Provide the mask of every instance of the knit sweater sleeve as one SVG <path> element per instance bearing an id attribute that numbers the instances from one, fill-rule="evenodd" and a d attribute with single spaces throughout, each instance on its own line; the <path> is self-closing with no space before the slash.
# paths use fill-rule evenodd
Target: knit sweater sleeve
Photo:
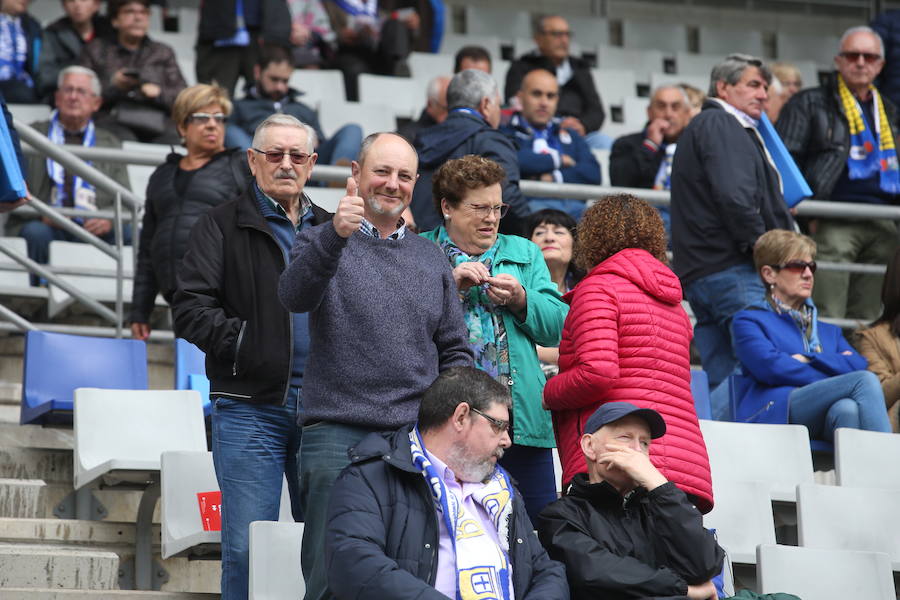
<path id="1" fill-rule="evenodd" d="M 453 278 L 452 271 L 446 260 L 439 260 L 446 267 L 442 277 L 443 293 L 443 317 L 434 335 L 434 342 L 438 351 L 439 361 L 439 371 L 458 366 L 473 366 L 473 355 L 468 343 L 468 330 L 465 322 L 456 284 Z"/>
<path id="2" fill-rule="evenodd" d="M 343 238 L 337 234 L 332 223 L 328 222 L 315 227 L 303 230 L 297 235 L 290 257 L 290 263 L 280 277 L 278 293 L 282 304 L 291 312 L 309 312 L 317 308 L 321 302 L 332 279 L 336 273 L 343 250 L 346 246 L 349 238 Z"/>

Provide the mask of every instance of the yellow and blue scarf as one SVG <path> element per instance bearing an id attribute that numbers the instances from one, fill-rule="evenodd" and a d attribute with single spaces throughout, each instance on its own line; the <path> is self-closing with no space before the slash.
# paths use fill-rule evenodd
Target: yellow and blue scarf
<path id="1" fill-rule="evenodd" d="M 838 89 L 843 112 L 849 123 L 850 135 L 850 153 L 847 161 L 850 180 L 867 179 L 876 173 L 880 173 L 880 189 L 890 194 L 900 194 L 900 172 L 892 130 L 886 114 L 883 102 L 876 88 L 870 85 L 875 105 L 876 118 L 873 132 L 866 124 L 861 107 L 850 91 L 842 77 L 838 74 Z"/>

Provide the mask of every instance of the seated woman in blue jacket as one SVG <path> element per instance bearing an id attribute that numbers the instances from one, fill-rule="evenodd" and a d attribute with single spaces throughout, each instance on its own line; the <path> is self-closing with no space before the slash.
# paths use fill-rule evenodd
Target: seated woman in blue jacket
<path id="1" fill-rule="evenodd" d="M 754 247 L 754 264 L 767 290 L 764 302 L 739 312 L 734 316 L 732 326 L 735 351 L 745 376 L 737 386 L 738 402 L 736 420 L 745 422 L 788 423 L 807 425 L 811 438 L 832 442 L 835 428 L 846 427 L 876 431 L 891 432 L 878 378 L 866 369 L 868 362 L 847 343 L 838 327 L 818 321 L 816 308 L 811 298 L 814 282 L 816 245 L 809 237 L 785 230 L 771 230 L 760 237 Z"/>

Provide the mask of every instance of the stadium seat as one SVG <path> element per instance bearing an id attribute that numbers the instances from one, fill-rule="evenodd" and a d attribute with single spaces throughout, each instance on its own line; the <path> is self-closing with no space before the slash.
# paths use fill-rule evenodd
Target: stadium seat
<path id="1" fill-rule="evenodd" d="M 788 61 L 795 66 L 800 73 L 802 82 L 803 89 L 811 87 L 815 87 L 819 85 L 819 67 L 815 61 L 805 60 Z"/>
<path id="2" fill-rule="evenodd" d="M 622 106 L 626 97 L 633 97 L 637 95 L 637 88 L 634 71 L 600 68 L 591 70 L 595 86 L 598 92 L 608 120 L 611 113 L 610 106 Z"/>
<path id="3" fill-rule="evenodd" d="M 15 119 L 30 126 L 34 122 L 49 120 L 51 109 L 47 104 L 8 104 L 7 107 Z"/>
<path id="4" fill-rule="evenodd" d="M 197 39 L 197 30 L 190 32 L 168 32 L 158 31 L 148 32 L 148 37 L 154 41 L 163 43 L 171 47 L 178 59 L 186 59 L 193 62 L 195 59 L 195 46 Z M 181 74 L 187 79 L 185 73 Z"/>
<path id="5" fill-rule="evenodd" d="M 381 131 L 396 131 L 396 116 L 393 108 L 381 105 L 374 104 L 330 102 L 322 105 L 319 112 L 320 123 L 326 136 L 331 136 L 342 126 L 349 122 L 355 122 L 362 128 L 364 136 Z"/>
<path id="6" fill-rule="evenodd" d="M 81 387 L 144 390 L 148 387 L 146 344 L 136 340 L 103 338 L 71 335 L 38 331 L 28 331 L 25 336 L 24 366 L 20 423 L 24 424 L 35 423 L 72 423 L 73 396 L 75 389 Z"/>
<path id="7" fill-rule="evenodd" d="M 708 375 L 704 370 L 692 369 L 690 386 L 698 419 L 712 419 L 711 410 Z"/>
<path id="8" fill-rule="evenodd" d="M 705 93 L 709 90 L 710 76 L 709 72 L 705 76 L 697 75 L 687 75 L 656 72 L 650 75 L 650 87 L 651 91 L 663 85 L 673 85 L 688 84 L 697 88 Z"/>
<path id="9" fill-rule="evenodd" d="M 604 45 L 597 45 L 597 60 L 599 69 L 603 70 L 630 71 L 638 83 L 649 83 L 650 73 L 664 71 L 664 55 L 662 51 L 654 49 L 633 49 Z M 635 95 L 633 92 L 626 95 Z M 600 93 L 602 98 L 602 89 Z"/>
<path id="10" fill-rule="evenodd" d="M 714 66 L 723 60 L 725 55 L 711 54 L 696 54 L 684 52 L 678 52 L 675 57 L 676 73 L 681 76 L 685 75 L 705 78 L 708 84 L 700 89 L 706 92 L 712 69 Z"/>
<path id="11" fill-rule="evenodd" d="M 777 60 L 791 62 L 800 60 L 815 61 L 819 67 L 830 68 L 839 49 L 839 36 L 816 34 L 802 34 L 794 32 L 778 31 L 776 35 L 776 52 Z"/>
<path id="12" fill-rule="evenodd" d="M 0 296 L 7 296 L 37 298 L 48 298 L 48 290 L 44 287 L 31 286 L 28 272 L 11 258 L 0 251 Z M 20 256 L 27 256 L 27 250 L 26 239 L 19 237 L 0 237 L 0 246 L 11 251 Z"/>
<path id="13" fill-rule="evenodd" d="M 417 119 L 426 102 L 426 84 L 417 79 L 368 74 L 361 74 L 358 79 L 360 104 L 376 105 L 389 103 L 396 116 Z M 349 113 L 345 118 L 345 122 L 355 119 L 353 113 Z"/>
<path id="14" fill-rule="evenodd" d="M 774 519 L 768 486 L 762 482 L 748 481 L 744 482 L 732 481 L 718 483 L 714 480 L 715 508 L 703 517 L 704 527 L 716 529 L 719 544 L 726 550 L 733 563 L 756 564 L 756 545 L 761 544 L 772 544 L 776 542 Z"/>
<path id="15" fill-rule="evenodd" d="M 89 297 L 104 303 L 112 303 L 116 301 L 116 261 L 98 248 L 86 243 L 62 241 L 51 241 L 49 248 L 49 267 L 98 270 L 96 274 L 75 275 L 67 274 L 59 274 L 61 278 Z M 77 301 L 69 293 L 57 286 L 49 284 L 48 314 L 52 319 Z M 122 288 L 123 301 L 127 304 L 131 302 L 133 281 L 133 246 L 123 246 L 122 251 L 123 271 L 125 275 Z M 156 305 L 166 306 L 161 296 L 157 296 Z"/>
<path id="16" fill-rule="evenodd" d="M 203 402 L 204 415 L 209 416 L 211 412 L 211 405 L 209 395 L 209 383 L 205 373 L 205 354 L 193 344 L 183 338 L 175 338 L 174 390 L 194 390 L 199 393 Z"/>
<path id="17" fill-rule="evenodd" d="M 178 65 L 187 85 L 192 86 L 197 83 L 196 76 L 196 68 L 193 56 L 181 56 L 179 55 L 177 59 Z"/>
<path id="18" fill-rule="evenodd" d="M 122 141 L 122 149 L 124 150 L 156 155 L 159 159 L 159 164 L 163 163 L 168 155 L 172 152 L 172 147 L 168 144 L 162 144 L 146 143 L 134 141 Z"/>
<path id="19" fill-rule="evenodd" d="M 505 88 L 506 76 L 512 62 L 510 61 L 499 59 L 492 60 L 492 74 L 495 80 L 498 84 L 501 95 L 505 93 Z"/>
<path id="20" fill-rule="evenodd" d="M 802 547 L 883 552 L 891 556 L 893 571 L 900 571 L 900 520 L 896 519 L 900 511 L 900 498 L 896 490 L 872 488 L 807 484 L 798 486 L 797 497 L 799 543 Z"/>
<path id="21" fill-rule="evenodd" d="M 131 191 L 141 199 L 146 200 L 146 195 L 147 185 L 151 176 L 157 167 L 147 165 L 127 164 L 126 167 Z"/>
<path id="22" fill-rule="evenodd" d="M 434 77 L 441 75 L 452 76 L 454 65 L 453 57 L 445 54 L 437 54 L 418 52 L 412 52 L 407 59 L 411 74 L 414 79 L 427 82 Z M 422 97 L 426 96 L 423 90 Z"/>
<path id="23" fill-rule="evenodd" d="M 302 598 L 306 590 L 301 569 L 301 545 L 304 527 L 303 523 L 257 521 L 250 524 L 249 593 L 249 600 L 281 600 Z"/>
<path id="24" fill-rule="evenodd" d="M 647 109 L 651 100 L 646 97 L 629 96 L 624 98 L 622 106 L 623 122 L 631 132 L 639 132 L 643 130 L 648 120 Z"/>
<path id="25" fill-rule="evenodd" d="M 768 485 L 772 500 L 790 502 L 796 501 L 796 488 L 798 484 L 813 483 L 813 469 L 807 429 L 800 425 L 776 425 L 752 423 L 735 423 L 705 420 L 701 420 L 700 425 L 707 448 L 713 481 L 719 484 L 729 482 L 758 481 Z"/>
<path id="26" fill-rule="evenodd" d="M 314 204 L 332 213 L 336 212 L 339 201 L 346 194 L 345 189 L 341 188 L 329 188 L 307 187 L 303 190 L 310 198 Z"/>
<path id="27" fill-rule="evenodd" d="M 845 600 L 849 599 L 882 600 L 895 600 L 895 590 L 889 557 L 884 553 L 843 550 L 827 550 L 777 545 L 760 545 L 757 550 L 758 589 L 763 594 L 781 592 L 794 594 L 805 600 Z"/>
<path id="28" fill-rule="evenodd" d="M 648 22 L 629 20 L 622 20 L 622 28 L 623 46 L 627 48 L 642 49 L 653 49 L 671 54 L 688 50 L 687 26 L 679 23 L 663 22 Z"/>
<path id="29" fill-rule="evenodd" d="M 724 29 L 719 27 L 699 26 L 698 33 L 699 52 L 711 56 L 718 56 L 720 61 L 729 54 L 737 52 L 748 54 L 759 57 L 763 57 L 764 53 L 761 31 L 749 29 Z"/>
<path id="30" fill-rule="evenodd" d="M 443 37 L 441 45 L 440 52 L 442 54 L 453 56 L 463 47 L 472 45 L 481 46 L 487 50 L 494 62 L 502 58 L 501 45 L 501 41 L 499 37 L 495 35 L 470 35 L 448 34 Z"/>
<path id="31" fill-rule="evenodd" d="M 346 103 L 346 96 L 343 76 L 340 70 L 294 69 L 289 81 L 291 87 L 303 93 L 299 100 L 315 109 L 334 102 Z"/>
<path id="32" fill-rule="evenodd" d="M 572 40 L 577 42 L 584 48 L 593 48 L 599 45 L 609 45 L 609 24 L 608 20 L 604 18 L 579 15 L 578 17 L 571 17 L 567 18 L 573 36 Z"/>
<path id="33" fill-rule="evenodd" d="M 900 469 L 884 468 L 885 464 L 891 465 L 900 464 L 900 436 L 892 433 L 875 432 L 846 428 L 838 428 L 835 433 L 835 467 L 836 483 L 840 486 L 875 487 L 900 491 Z"/>
<path id="34" fill-rule="evenodd" d="M 592 149 L 592 153 L 597 160 L 600 166 L 601 176 L 601 186 L 607 187 L 611 186 L 609 171 L 609 159 L 611 151 L 608 149 Z"/>
<path id="35" fill-rule="evenodd" d="M 504 38 L 510 41 L 517 37 L 527 38 L 532 36 L 531 17 L 527 11 L 519 10 L 512 10 L 508 7 L 493 7 L 488 3 L 469 3 L 464 6 L 466 28 L 467 34 L 490 36 L 495 35 L 499 32 L 503 32 Z"/>

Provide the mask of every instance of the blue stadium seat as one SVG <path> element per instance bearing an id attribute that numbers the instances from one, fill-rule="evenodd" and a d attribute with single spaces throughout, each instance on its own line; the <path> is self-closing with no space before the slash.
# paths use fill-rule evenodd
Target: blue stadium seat
<path id="1" fill-rule="evenodd" d="M 72 424 L 73 396 L 75 388 L 131 389 L 148 390 L 148 380 L 146 346 L 144 342 L 134 340 L 91 337 L 36 331 L 28 331 L 25 338 L 24 369 L 20 420 L 20 424 Z"/>
<path id="2" fill-rule="evenodd" d="M 205 374 L 205 354 L 199 348 L 182 338 L 175 338 L 175 378 L 174 387 L 178 390 L 194 390 L 198 392 L 203 400 L 204 415 L 209 416 L 211 412 L 211 404 L 209 398 L 209 382 Z"/>
<path id="3" fill-rule="evenodd" d="M 691 381 L 690 386 L 698 419 L 712 419 L 708 377 L 706 372 L 702 370 L 691 370 Z"/>

